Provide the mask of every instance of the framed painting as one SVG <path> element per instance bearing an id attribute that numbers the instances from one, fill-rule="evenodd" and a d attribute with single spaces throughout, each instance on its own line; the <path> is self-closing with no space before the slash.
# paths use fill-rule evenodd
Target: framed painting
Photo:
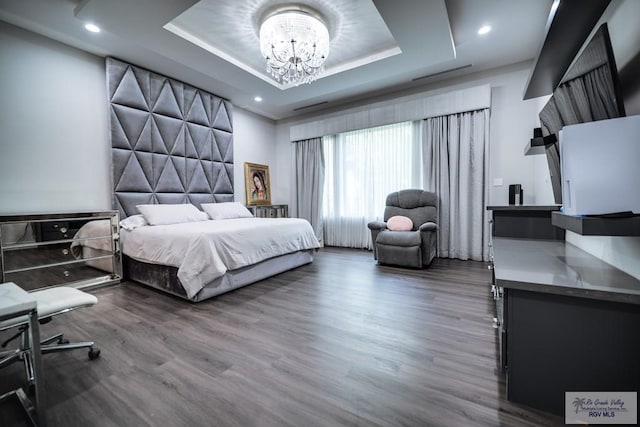
<path id="1" fill-rule="evenodd" d="M 253 163 L 245 162 L 245 175 L 246 197 L 246 202 L 247 206 L 258 205 L 271 205 L 271 199 L 269 175 L 269 166 Z"/>

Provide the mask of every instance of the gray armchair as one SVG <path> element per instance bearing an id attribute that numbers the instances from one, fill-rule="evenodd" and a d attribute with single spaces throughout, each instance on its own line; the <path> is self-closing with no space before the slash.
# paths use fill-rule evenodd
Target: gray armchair
<path id="1" fill-rule="evenodd" d="M 409 189 L 392 193 L 387 196 L 383 222 L 369 222 L 368 227 L 371 231 L 373 246 L 374 257 L 381 264 L 387 264 L 418 268 L 429 266 L 436 254 L 437 230 L 436 218 L 437 214 L 437 197 L 434 193 L 416 189 Z M 413 231 L 390 231 L 386 223 L 391 217 L 400 215 L 410 218 L 413 223 Z"/>

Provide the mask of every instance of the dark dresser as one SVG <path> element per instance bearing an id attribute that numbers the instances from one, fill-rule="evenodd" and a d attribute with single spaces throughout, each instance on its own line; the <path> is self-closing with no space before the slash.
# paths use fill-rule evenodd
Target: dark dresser
<path id="1" fill-rule="evenodd" d="M 497 316 L 494 322 L 499 331 L 501 348 L 500 363 L 506 375 L 507 396 L 509 400 L 560 415 L 565 413 L 565 392 L 584 391 L 640 391 L 640 281 L 567 242 L 554 240 L 495 237 L 492 242 L 494 282 L 492 288 L 497 307 Z"/>

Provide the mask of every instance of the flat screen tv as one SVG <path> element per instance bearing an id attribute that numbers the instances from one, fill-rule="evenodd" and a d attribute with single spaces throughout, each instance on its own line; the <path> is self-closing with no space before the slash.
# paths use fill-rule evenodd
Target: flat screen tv
<path id="1" fill-rule="evenodd" d="M 555 90 L 551 98 L 539 114 L 543 136 L 555 135 L 557 140 L 558 134 L 563 126 L 626 116 L 625 112 L 619 80 L 608 30 L 606 22 L 596 32 L 580 55 L 576 58 Z M 545 151 L 549 168 L 554 197 L 556 204 L 562 204 L 561 186 L 560 155 L 559 142 L 545 146 Z"/>

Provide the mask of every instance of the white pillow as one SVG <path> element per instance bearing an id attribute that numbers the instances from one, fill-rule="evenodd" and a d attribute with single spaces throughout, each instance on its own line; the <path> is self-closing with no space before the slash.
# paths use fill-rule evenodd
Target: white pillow
<path id="1" fill-rule="evenodd" d="M 120 228 L 130 231 L 136 228 L 143 226 L 147 226 L 148 224 L 143 215 L 134 215 L 126 218 L 120 221 Z"/>
<path id="2" fill-rule="evenodd" d="M 243 218 L 252 218 L 253 214 L 244 206 L 238 202 L 225 202 L 221 203 L 213 203 L 201 204 L 202 208 L 212 220 Z"/>
<path id="3" fill-rule="evenodd" d="M 207 215 L 203 212 L 199 210 L 192 204 L 154 204 L 150 205 L 137 205 L 136 207 L 150 225 L 164 225 L 191 222 L 204 221 L 208 219 Z"/>

